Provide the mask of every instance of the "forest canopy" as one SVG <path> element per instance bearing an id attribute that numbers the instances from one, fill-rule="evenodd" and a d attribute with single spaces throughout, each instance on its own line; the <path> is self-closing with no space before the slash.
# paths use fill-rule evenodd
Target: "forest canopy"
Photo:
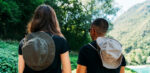
<path id="1" fill-rule="evenodd" d="M 61 28 L 62 33 L 64 34 L 68 41 L 71 46 L 72 49 L 76 50 L 89 41 L 90 41 L 90 39 L 87 28 L 88 29 L 92 20 L 96 18 L 101 17 L 105 18 L 110 21 L 108 17 L 109 16 L 113 17 L 119 9 L 118 7 L 113 6 L 113 0 L 90 0 L 86 2 L 86 4 L 83 3 L 82 0 L 0 0 L 0 38 L 4 39 L 21 40 L 24 36 L 26 32 L 26 27 L 31 18 L 36 7 L 40 5 L 41 4 L 47 4 L 53 7 L 56 12 L 57 17 Z M 110 30 L 111 30 L 113 25 L 110 23 Z M 81 44 L 78 44 L 79 43 Z"/>

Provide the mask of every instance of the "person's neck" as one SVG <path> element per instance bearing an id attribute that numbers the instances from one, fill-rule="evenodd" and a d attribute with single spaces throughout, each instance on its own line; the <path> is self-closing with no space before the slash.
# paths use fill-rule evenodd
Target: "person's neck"
<path id="1" fill-rule="evenodd" d="M 101 35 L 96 37 L 92 40 L 94 41 L 99 37 L 106 37 L 103 35 L 104 36 Z"/>

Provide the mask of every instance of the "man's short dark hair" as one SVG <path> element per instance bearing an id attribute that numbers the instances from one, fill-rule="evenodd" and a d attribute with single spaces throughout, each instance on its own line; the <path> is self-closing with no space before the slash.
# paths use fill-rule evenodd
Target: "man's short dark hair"
<path id="1" fill-rule="evenodd" d="M 108 20 L 106 20 L 102 18 L 99 18 L 95 19 L 92 23 L 92 25 L 98 26 L 100 30 L 101 33 L 106 33 L 109 27 L 109 25 L 107 21 Z"/>

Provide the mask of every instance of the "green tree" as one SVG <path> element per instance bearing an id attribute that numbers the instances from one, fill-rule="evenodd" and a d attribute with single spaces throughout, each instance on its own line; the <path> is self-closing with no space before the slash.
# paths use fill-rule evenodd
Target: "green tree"
<path id="1" fill-rule="evenodd" d="M 0 36 L 5 38 L 9 38 L 12 37 L 13 39 L 14 34 L 16 38 L 18 38 L 18 34 L 15 32 L 18 32 L 18 29 L 14 29 L 18 26 L 18 24 L 20 21 L 20 19 L 19 19 L 21 15 L 21 11 L 19 11 L 19 8 L 16 2 L 12 0 L 5 1 L 1 0 L 0 1 Z"/>
<path id="2" fill-rule="evenodd" d="M 81 46 L 90 41 L 90 39 L 87 28 L 88 29 L 90 25 L 92 20 L 98 17 L 103 17 L 109 20 L 109 16 L 113 15 L 117 12 L 117 8 L 112 5 L 113 0 L 91 0 L 85 5 L 81 2 L 78 0 L 33 0 L 0 0 L 0 32 L 1 38 L 10 39 L 15 39 L 19 40 L 23 38 L 26 32 L 26 26 L 29 21 L 31 18 L 34 11 L 37 6 L 44 3 L 47 4 L 51 5 L 54 9 L 55 10 L 63 33 L 71 46 L 71 48 L 75 50 L 80 48 Z M 110 23 L 111 25 L 109 26 L 112 26 L 112 24 Z M 98 3 L 100 4 L 97 4 Z"/>

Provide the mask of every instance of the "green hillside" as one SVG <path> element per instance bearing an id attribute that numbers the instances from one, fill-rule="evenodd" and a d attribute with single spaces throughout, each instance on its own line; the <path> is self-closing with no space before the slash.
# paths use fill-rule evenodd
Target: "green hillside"
<path id="1" fill-rule="evenodd" d="M 120 16 L 114 21 L 114 26 L 113 30 L 108 34 L 113 37 L 114 37 L 114 38 L 119 40 L 123 45 L 124 51 L 123 51 L 125 55 L 125 56 L 127 59 L 128 64 L 132 65 L 147 64 L 150 62 L 150 58 L 148 60 L 148 57 L 150 57 L 150 5 L 150 1 L 145 1 L 144 3 L 138 4 L 132 7 Z"/>

